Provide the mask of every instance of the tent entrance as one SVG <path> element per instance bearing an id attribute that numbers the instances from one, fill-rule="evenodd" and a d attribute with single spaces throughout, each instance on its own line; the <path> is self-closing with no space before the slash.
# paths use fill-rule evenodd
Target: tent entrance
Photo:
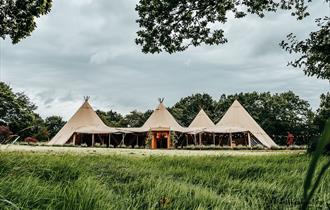
<path id="1" fill-rule="evenodd" d="M 161 135 L 157 140 L 157 148 L 168 148 L 167 143 L 167 137 L 165 135 Z"/>
<path id="2" fill-rule="evenodd" d="M 152 149 L 157 149 L 155 148 L 163 149 L 161 148 L 165 149 L 170 148 L 170 133 L 167 131 L 158 131 L 153 133 L 152 145 Z"/>

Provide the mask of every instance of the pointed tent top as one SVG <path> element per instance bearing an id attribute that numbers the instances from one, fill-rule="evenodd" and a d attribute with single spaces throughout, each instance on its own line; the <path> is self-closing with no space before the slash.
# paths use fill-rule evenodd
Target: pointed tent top
<path id="1" fill-rule="evenodd" d="M 237 99 L 235 99 L 232 105 L 233 106 L 240 106 L 244 108 L 241 104 Z"/>
<path id="2" fill-rule="evenodd" d="M 149 129 L 154 130 L 160 130 L 164 129 L 165 130 L 169 129 L 175 131 L 182 131 L 184 128 L 178 124 L 174 117 L 171 114 L 167 109 L 163 103 L 164 98 L 163 100 L 159 100 L 160 103 L 147 120 L 142 127 L 143 128 L 149 130 Z"/>
<path id="3" fill-rule="evenodd" d="M 159 103 L 163 103 L 163 102 L 165 98 L 164 97 L 162 98 L 158 98 Z"/>
<path id="4" fill-rule="evenodd" d="M 87 102 L 89 100 L 90 96 L 84 96 L 84 101 Z"/>
<path id="5" fill-rule="evenodd" d="M 194 128 L 211 127 L 215 125 L 209 117 L 205 112 L 203 109 L 201 109 L 189 126 L 189 128 Z"/>
<path id="6" fill-rule="evenodd" d="M 249 131 L 263 144 L 268 147 L 275 146 L 276 146 L 276 144 L 268 135 L 251 116 L 245 109 L 238 101 L 239 100 L 235 100 L 221 119 L 216 125 L 216 126 L 223 127 L 234 127 L 241 128 L 245 129 Z"/>
<path id="7" fill-rule="evenodd" d="M 67 122 L 61 129 L 52 139 L 49 143 L 51 145 L 55 145 L 53 144 L 60 145 L 65 144 L 75 132 L 88 133 L 109 133 L 113 132 L 114 129 L 107 126 L 106 126 L 93 109 L 86 98 L 84 102 L 81 106 L 76 112 Z"/>

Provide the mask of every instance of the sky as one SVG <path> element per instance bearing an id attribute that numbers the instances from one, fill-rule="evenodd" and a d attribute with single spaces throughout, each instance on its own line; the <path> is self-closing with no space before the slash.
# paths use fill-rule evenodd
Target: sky
<path id="1" fill-rule="evenodd" d="M 165 97 L 165 105 L 171 106 L 183 97 L 198 93 L 208 93 L 216 100 L 223 94 L 232 94 L 251 91 L 278 93 L 292 90 L 303 99 L 308 101 L 315 111 L 319 105 L 319 96 L 330 90 L 328 81 L 305 76 L 301 70 L 287 66 L 288 61 L 292 60 L 293 56 L 282 50 L 279 44 L 291 31 L 301 39 L 306 38 L 311 31 L 316 29 L 315 18 L 330 14 L 329 6 L 323 1 L 314 1 L 309 10 L 312 15 L 302 21 L 298 21 L 287 12 L 271 13 L 262 19 L 252 15 L 242 19 L 234 19 L 229 16 L 229 20 L 223 27 L 229 41 L 226 45 L 193 47 L 184 52 L 172 54 L 144 54 L 134 41 L 138 27 L 135 21 L 138 16 L 134 9 L 137 1 L 133 0 L 54 0 L 51 12 L 37 20 L 37 28 L 32 35 L 14 46 L 9 39 L 0 40 L 0 80 L 6 82 L 16 91 L 24 91 L 38 107 L 37 112 L 43 117 L 59 115 L 67 120 L 81 104 L 84 96 L 90 96 L 90 102 L 95 109 L 112 110 L 125 114 L 133 110 L 143 111 L 154 108 L 158 103 L 158 98 Z"/>

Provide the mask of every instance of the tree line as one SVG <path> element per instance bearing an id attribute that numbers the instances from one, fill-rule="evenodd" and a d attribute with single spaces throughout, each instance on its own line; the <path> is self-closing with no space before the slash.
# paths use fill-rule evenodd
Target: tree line
<path id="1" fill-rule="evenodd" d="M 283 145 L 288 131 L 297 136 L 297 143 L 301 144 L 305 144 L 321 133 L 327 119 L 330 115 L 330 93 L 322 94 L 320 98 L 320 106 L 314 113 L 311 108 L 310 104 L 291 91 L 272 94 L 269 92 L 259 93 L 255 92 L 226 95 L 221 95 L 219 99 L 215 99 L 206 93 L 200 93 L 182 98 L 171 107 L 167 107 L 171 113 L 181 125 L 187 128 L 202 107 L 215 124 L 218 122 L 236 98 L 269 135 L 274 138 L 275 142 Z M 0 125 L 8 127 L 12 134 L 19 135 L 21 140 L 27 137 L 33 137 L 41 141 L 48 141 L 58 132 L 65 123 L 61 116 L 50 116 L 44 119 L 36 112 L 37 107 L 24 93 L 20 92 L 15 93 L 7 84 L 0 82 Z M 134 110 L 125 115 L 112 110 L 105 111 L 101 110 L 96 110 L 96 112 L 106 125 L 113 127 L 141 127 L 151 114 L 153 110 L 141 111 Z M 2 131 L 1 139 L 5 138 L 6 132 Z"/>

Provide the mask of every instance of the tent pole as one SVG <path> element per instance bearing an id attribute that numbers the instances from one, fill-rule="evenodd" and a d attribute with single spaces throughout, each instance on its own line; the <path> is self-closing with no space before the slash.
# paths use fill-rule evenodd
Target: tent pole
<path id="1" fill-rule="evenodd" d="M 137 134 L 137 144 L 139 147 L 139 139 Z"/>
<path id="2" fill-rule="evenodd" d="M 230 133 L 229 136 L 230 144 L 231 148 L 233 148 L 232 139 L 232 133 Z"/>
<path id="3" fill-rule="evenodd" d="M 123 133 L 122 136 L 122 140 L 120 144 L 121 145 L 125 144 L 124 139 L 125 139 L 125 135 L 127 134 Z"/>
<path id="4" fill-rule="evenodd" d="M 157 145 L 155 135 L 158 135 L 154 133 L 152 133 L 152 140 L 151 145 L 151 149 L 156 149 L 157 147 Z"/>
<path id="5" fill-rule="evenodd" d="M 215 134 L 213 132 L 212 136 L 213 134 L 213 143 L 215 146 Z"/>
<path id="6" fill-rule="evenodd" d="M 75 145 L 76 139 L 76 133 L 74 133 L 73 136 L 73 145 Z"/>
<path id="7" fill-rule="evenodd" d="M 109 136 L 109 148 L 111 144 L 111 137 L 112 137 L 110 133 Z"/>
<path id="8" fill-rule="evenodd" d="M 192 134 L 194 135 L 194 141 L 195 145 L 197 145 L 196 134 Z"/>
<path id="9" fill-rule="evenodd" d="M 248 132 L 248 146 L 251 147 L 251 139 L 250 132 Z"/>
<path id="10" fill-rule="evenodd" d="M 188 139 L 188 138 L 187 134 L 185 134 L 186 140 L 186 146 L 188 146 L 188 142 L 189 144 Z"/>
<path id="11" fill-rule="evenodd" d="M 95 137 L 93 133 L 92 135 L 92 147 L 96 146 L 95 145 Z"/>
<path id="12" fill-rule="evenodd" d="M 199 145 L 202 145 L 201 133 L 199 133 Z"/>

